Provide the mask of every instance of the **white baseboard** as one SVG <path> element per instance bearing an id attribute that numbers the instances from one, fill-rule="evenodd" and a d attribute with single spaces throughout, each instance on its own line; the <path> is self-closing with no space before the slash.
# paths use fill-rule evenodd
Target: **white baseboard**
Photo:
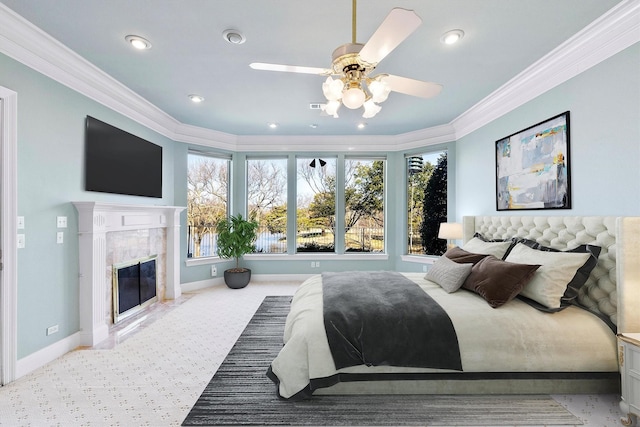
<path id="1" fill-rule="evenodd" d="M 49 363 L 71 351 L 76 349 L 81 346 L 81 333 L 77 332 L 53 344 L 31 354 L 17 361 L 15 379 L 22 377 Z M 301 282 L 314 275 L 312 274 L 258 274 L 252 276 L 251 281 L 257 284 L 261 282 Z M 220 277 L 199 281 L 181 284 L 182 292 L 191 292 L 219 285 L 224 285 L 224 277 Z"/>
<path id="2" fill-rule="evenodd" d="M 270 282 L 275 282 L 279 281 L 286 282 L 301 282 L 314 275 L 312 274 L 252 274 L 251 279 L 251 283 Z M 219 285 L 224 285 L 224 277 L 219 277 L 195 282 L 184 283 L 180 284 L 182 292 L 191 292 Z"/>
<path id="3" fill-rule="evenodd" d="M 77 332 L 51 345 L 33 353 L 17 361 L 16 368 L 16 379 L 28 374 L 54 360 L 79 347 L 81 342 L 80 333 Z"/>
<path id="4" fill-rule="evenodd" d="M 315 274 L 252 274 L 251 278 L 251 282 L 264 282 L 266 281 L 271 282 L 275 282 L 279 281 L 284 282 L 301 282 L 313 276 Z"/>
<path id="5" fill-rule="evenodd" d="M 217 285 L 224 284 L 224 278 L 220 277 L 221 278 L 215 278 L 198 281 L 195 282 L 183 283 L 180 286 L 182 292 L 191 292 L 211 287 Z"/>

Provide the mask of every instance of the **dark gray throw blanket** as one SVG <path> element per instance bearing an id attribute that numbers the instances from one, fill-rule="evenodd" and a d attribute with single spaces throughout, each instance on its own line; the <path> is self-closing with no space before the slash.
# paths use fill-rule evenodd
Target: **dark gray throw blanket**
<path id="1" fill-rule="evenodd" d="M 322 274 L 324 323 L 331 352 L 337 369 L 358 365 L 376 366 L 381 365 L 407 367 L 415 367 L 462 370 L 457 336 L 451 320 L 443 308 L 416 284 L 399 273 L 391 272 L 339 272 Z"/>

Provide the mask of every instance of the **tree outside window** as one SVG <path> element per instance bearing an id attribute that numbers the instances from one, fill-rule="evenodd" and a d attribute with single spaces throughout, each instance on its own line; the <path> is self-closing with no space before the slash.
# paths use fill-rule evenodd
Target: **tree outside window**
<path id="1" fill-rule="evenodd" d="M 336 158 L 315 159 L 309 158 L 297 158 L 297 221 L 296 252 L 335 252 L 335 229 L 336 213 L 335 209 L 336 185 Z"/>
<path id="2" fill-rule="evenodd" d="M 345 166 L 345 249 L 348 252 L 384 252 L 384 160 L 346 159 Z"/>
<path id="3" fill-rule="evenodd" d="M 407 254 L 418 254 L 441 255 L 446 249 L 446 241 L 437 238 L 438 230 L 440 222 L 446 222 L 447 218 L 447 151 L 441 151 L 414 155 L 407 157 L 407 169 L 408 191 L 407 196 L 408 204 L 407 208 L 408 228 L 407 233 L 408 239 Z"/>
<path id="4" fill-rule="evenodd" d="M 229 177 L 229 167 L 230 159 L 218 158 L 200 154 L 188 153 L 187 191 L 187 217 L 188 239 L 188 258 L 194 258 L 212 256 L 216 256 L 216 237 L 215 228 L 218 221 L 227 217 L 228 211 Z"/>
<path id="5" fill-rule="evenodd" d="M 247 197 L 248 217 L 258 222 L 259 226 L 256 244 L 256 251 L 260 253 L 286 253 L 287 249 L 287 158 L 282 159 L 247 159 Z"/>

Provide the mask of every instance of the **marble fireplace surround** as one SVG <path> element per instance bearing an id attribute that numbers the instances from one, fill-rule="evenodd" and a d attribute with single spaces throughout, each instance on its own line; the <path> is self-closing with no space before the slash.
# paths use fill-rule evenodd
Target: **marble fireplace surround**
<path id="1" fill-rule="evenodd" d="M 166 228 L 166 265 L 165 299 L 175 299 L 181 295 L 180 278 L 180 213 L 187 208 L 174 206 L 136 205 L 95 202 L 72 202 L 78 212 L 79 261 L 80 346 L 93 346 L 107 338 L 109 333 L 109 326 L 106 315 L 109 302 L 106 297 L 111 285 L 106 276 L 107 264 L 107 233 L 114 232 L 144 230 L 159 228 Z"/>

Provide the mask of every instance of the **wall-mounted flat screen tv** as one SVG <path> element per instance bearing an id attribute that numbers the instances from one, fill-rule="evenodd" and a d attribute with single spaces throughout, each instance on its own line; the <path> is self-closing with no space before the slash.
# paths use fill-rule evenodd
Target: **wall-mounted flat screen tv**
<path id="1" fill-rule="evenodd" d="M 85 150 L 85 190 L 91 191 L 161 198 L 162 194 L 162 147 L 89 116 L 86 117 Z"/>

